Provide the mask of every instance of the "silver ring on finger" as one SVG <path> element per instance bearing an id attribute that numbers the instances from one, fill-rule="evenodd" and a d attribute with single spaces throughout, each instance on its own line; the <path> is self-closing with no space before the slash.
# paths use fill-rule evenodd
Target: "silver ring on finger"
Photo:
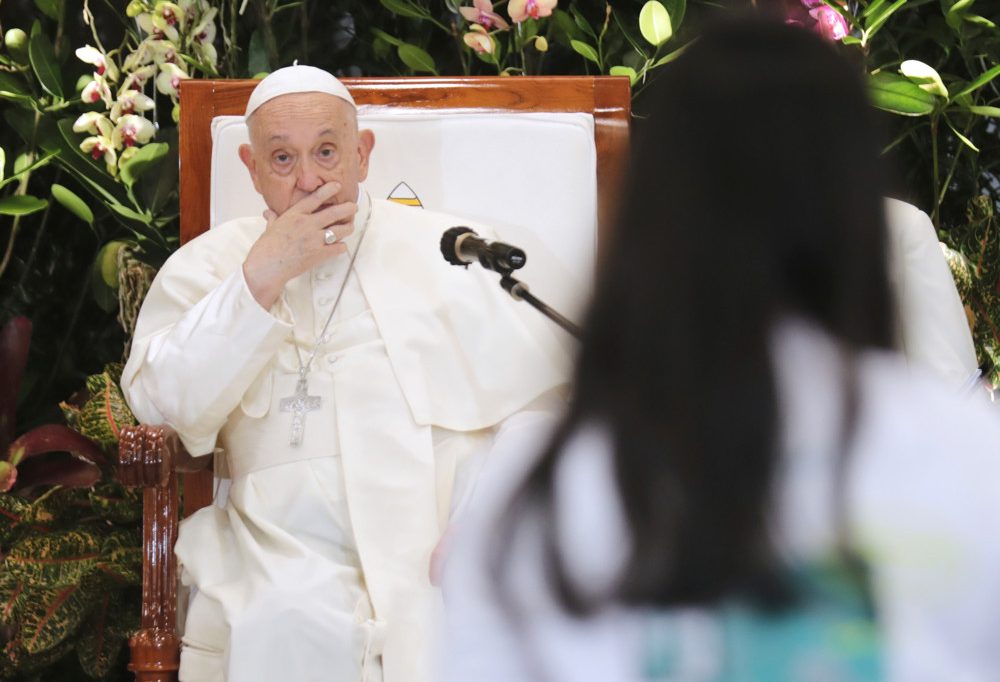
<path id="1" fill-rule="evenodd" d="M 338 238 L 336 234 L 333 229 L 328 228 L 323 231 L 323 240 L 325 245 L 331 245 L 337 242 Z"/>

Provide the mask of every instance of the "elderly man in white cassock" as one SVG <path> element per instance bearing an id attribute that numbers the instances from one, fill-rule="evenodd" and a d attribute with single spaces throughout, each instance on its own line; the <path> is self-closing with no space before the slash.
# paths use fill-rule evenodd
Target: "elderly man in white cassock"
<path id="1" fill-rule="evenodd" d="M 515 441 L 557 404 L 568 362 L 546 321 L 509 300 L 488 274 L 451 267 L 439 255 L 439 238 L 457 219 L 369 197 L 363 185 L 375 140 L 370 130 L 358 130 L 355 104 L 345 87 L 327 72 L 297 65 L 273 72 L 256 87 L 245 109 L 251 142 L 239 152 L 268 208 L 262 217 L 224 222 L 181 248 L 161 269 L 143 305 L 122 384 L 130 405 L 142 422 L 171 424 L 193 456 L 222 451 L 215 461 L 233 479 L 226 503 L 202 509 L 182 523 L 176 549 L 184 582 L 194 587 L 183 636 L 181 681 L 409 682 L 427 679 L 439 594 L 429 581 L 429 560 L 447 528 L 455 501 L 470 492 L 477 462 Z"/>

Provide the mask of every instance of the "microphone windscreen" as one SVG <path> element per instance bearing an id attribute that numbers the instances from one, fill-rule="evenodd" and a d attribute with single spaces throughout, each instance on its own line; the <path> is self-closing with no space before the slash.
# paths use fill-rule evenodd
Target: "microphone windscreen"
<path id="1" fill-rule="evenodd" d="M 446 230 L 441 237 L 440 246 L 442 254 L 445 260 L 451 264 L 464 266 L 468 264 L 466 261 L 462 260 L 457 252 L 457 240 L 462 234 L 474 233 L 473 230 L 465 226 L 456 226 Z"/>

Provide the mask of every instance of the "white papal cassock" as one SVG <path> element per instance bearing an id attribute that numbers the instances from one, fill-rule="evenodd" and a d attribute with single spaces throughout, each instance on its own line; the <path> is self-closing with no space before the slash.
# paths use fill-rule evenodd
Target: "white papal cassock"
<path id="1" fill-rule="evenodd" d="M 473 478 L 463 466 L 535 417 L 533 409 L 564 382 L 569 361 L 555 333 L 539 315 L 506 297 L 490 273 L 451 267 L 441 257 L 437 244 L 443 230 L 461 221 L 447 216 L 362 197 L 349 251 L 357 254 L 354 270 L 348 277 L 348 256 L 334 258 L 289 282 L 280 301 L 268 312 L 253 300 L 242 274 L 243 259 L 265 226 L 263 219 L 241 219 L 220 225 L 180 249 L 162 268 L 143 306 L 122 385 L 133 411 L 143 422 L 171 424 L 194 455 L 223 448 L 232 483 L 226 505 L 206 507 L 182 523 L 176 552 L 183 568 L 183 580 L 197 587 L 187 618 L 181 666 L 181 680 L 278 680 L 353 682 L 360 680 L 413 681 L 426 679 L 439 596 L 428 580 L 429 556 L 448 521 L 456 475 Z M 306 414 L 302 445 L 289 446 L 291 414 L 280 410 L 280 400 L 293 395 L 299 370 L 294 346 L 306 361 L 346 279 L 344 294 L 308 374 L 308 393 L 321 399 L 320 409 Z"/>

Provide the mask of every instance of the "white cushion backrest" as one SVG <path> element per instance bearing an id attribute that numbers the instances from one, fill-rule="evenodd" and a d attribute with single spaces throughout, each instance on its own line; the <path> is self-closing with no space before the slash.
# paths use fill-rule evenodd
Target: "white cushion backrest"
<path id="1" fill-rule="evenodd" d="M 596 155 L 593 117 L 582 113 L 494 113 L 464 112 L 430 113 L 426 111 L 360 107 L 359 126 L 373 130 L 376 140 L 366 185 L 373 199 L 414 194 L 425 209 L 450 213 L 493 226 L 502 240 L 524 248 L 529 262 L 517 275 L 542 299 L 576 320 L 590 291 L 596 248 Z M 248 138 L 243 116 L 223 116 L 212 120 L 211 222 L 214 226 L 232 218 L 261 214 L 266 209 L 236 151 Z"/>

